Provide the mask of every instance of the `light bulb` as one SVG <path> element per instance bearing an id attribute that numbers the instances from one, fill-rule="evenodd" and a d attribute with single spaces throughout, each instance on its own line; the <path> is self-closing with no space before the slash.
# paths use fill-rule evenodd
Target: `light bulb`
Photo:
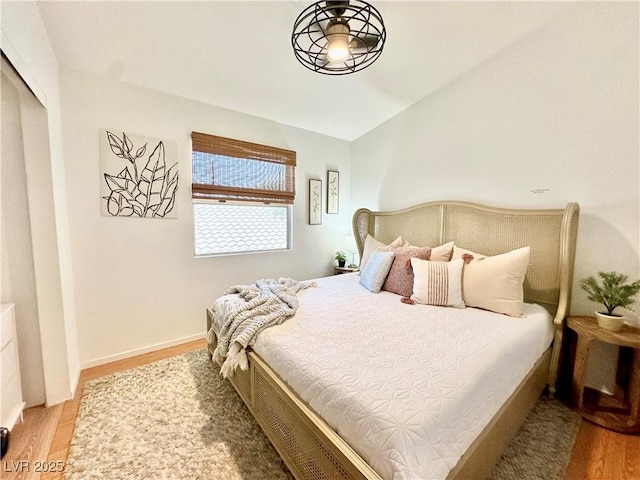
<path id="1" fill-rule="evenodd" d="M 340 63 L 346 61 L 349 57 L 350 53 L 349 44 L 349 29 L 348 25 L 340 23 L 332 23 L 327 30 L 327 59 L 332 63 Z"/>

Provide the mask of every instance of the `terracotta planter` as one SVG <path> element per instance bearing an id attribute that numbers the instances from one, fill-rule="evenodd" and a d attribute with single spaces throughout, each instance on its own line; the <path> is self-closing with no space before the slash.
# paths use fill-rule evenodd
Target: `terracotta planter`
<path id="1" fill-rule="evenodd" d="M 624 316 L 616 316 L 605 314 L 606 313 L 595 312 L 599 328 L 614 332 L 620 331 L 624 324 Z"/>

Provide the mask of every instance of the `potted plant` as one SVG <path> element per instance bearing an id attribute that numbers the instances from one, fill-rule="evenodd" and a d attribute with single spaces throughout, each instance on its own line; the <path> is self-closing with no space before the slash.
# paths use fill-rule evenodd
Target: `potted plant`
<path id="1" fill-rule="evenodd" d="M 339 250 L 335 252 L 335 257 L 334 257 L 338 262 L 338 266 L 340 267 L 344 267 L 346 262 L 346 258 L 347 254 L 344 250 Z"/>
<path id="2" fill-rule="evenodd" d="M 599 272 L 598 275 L 601 280 L 601 284 L 595 277 L 591 276 L 581 280 L 580 284 L 583 290 L 587 292 L 589 300 L 602 304 L 606 311 L 599 312 L 595 311 L 599 327 L 607 330 L 614 331 L 619 331 L 622 327 L 624 323 L 624 316 L 615 314 L 614 311 L 617 307 L 633 309 L 629 308 L 633 302 L 633 298 L 640 290 L 640 279 L 632 283 L 627 283 L 627 276 L 616 272 Z"/>

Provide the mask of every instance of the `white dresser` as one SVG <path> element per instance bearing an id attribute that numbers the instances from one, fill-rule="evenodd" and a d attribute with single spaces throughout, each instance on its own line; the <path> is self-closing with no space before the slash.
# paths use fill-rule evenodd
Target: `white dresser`
<path id="1" fill-rule="evenodd" d="M 0 343 L 1 347 L 0 366 L 1 375 L 0 380 L 1 384 L 0 425 L 11 430 L 15 424 L 22 420 L 22 414 L 25 404 L 22 397 L 15 319 L 14 304 L 0 304 L 1 314 L 1 322 Z"/>

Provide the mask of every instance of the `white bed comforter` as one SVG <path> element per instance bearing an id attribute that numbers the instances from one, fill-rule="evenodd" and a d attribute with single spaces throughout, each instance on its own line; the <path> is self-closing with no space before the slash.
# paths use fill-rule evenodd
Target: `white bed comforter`
<path id="1" fill-rule="evenodd" d="M 254 346 L 254 350 L 348 443 L 385 479 L 443 479 L 550 344 L 554 336 L 550 315 L 539 305 L 526 305 L 527 318 L 513 318 L 472 308 L 463 309 L 402 304 L 398 295 L 385 292 L 373 295 L 359 285 L 357 273 L 316 279 L 317 287 L 299 293 L 299 306 L 296 316 L 282 324 L 263 331 Z"/>

